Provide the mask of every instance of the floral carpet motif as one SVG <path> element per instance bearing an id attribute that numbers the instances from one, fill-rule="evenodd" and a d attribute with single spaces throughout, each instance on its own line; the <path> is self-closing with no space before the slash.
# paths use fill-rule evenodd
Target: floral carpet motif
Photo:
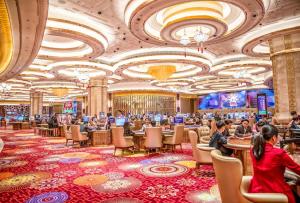
<path id="1" fill-rule="evenodd" d="M 117 157 L 113 155 L 114 151 L 113 146 L 103 146 L 78 148 L 70 146 L 66 147 L 64 138 L 56 137 L 43 137 L 34 135 L 33 130 L 12 131 L 8 126 L 7 130 L 0 128 L 0 135 L 5 145 L 3 150 L 0 154 L 0 202 L 11 203 L 57 203 L 72 202 L 88 203 L 92 202 L 113 203 L 178 203 L 194 202 L 205 203 L 211 203 L 220 202 L 220 200 L 212 166 L 203 166 L 199 169 L 195 169 L 195 163 L 192 158 L 192 151 L 189 144 L 183 144 L 183 152 L 177 149 L 174 153 L 148 154 L 139 153 L 134 155 L 125 152 L 123 157 L 118 149 Z"/>
<path id="2" fill-rule="evenodd" d="M 143 175 L 153 177 L 172 177 L 182 175 L 188 171 L 188 169 L 187 167 L 174 164 L 152 164 L 154 165 L 150 165 L 143 167 L 139 170 Z"/>

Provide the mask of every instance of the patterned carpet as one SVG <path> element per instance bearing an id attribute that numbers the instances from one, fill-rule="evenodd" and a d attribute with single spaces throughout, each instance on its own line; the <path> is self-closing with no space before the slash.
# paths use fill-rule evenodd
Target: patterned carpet
<path id="1" fill-rule="evenodd" d="M 162 202 L 167 203 L 178 202 L 214 203 L 219 201 L 218 189 L 215 180 L 212 166 L 201 166 L 201 170 L 195 171 L 195 163 L 192 159 L 192 154 L 189 144 L 184 145 L 184 153 L 179 150 L 175 153 L 164 153 L 147 156 L 143 154 L 113 156 L 113 146 L 108 146 L 81 148 L 66 147 L 64 138 L 47 138 L 34 135 L 32 130 L 15 131 L 0 129 L 0 135 L 5 144 L 4 148 L 0 155 L 0 202 L 13 203 L 19 202 L 38 203 L 47 202 L 51 203 L 70 202 L 102 202 L 106 203 L 127 202 L 133 203 Z"/>

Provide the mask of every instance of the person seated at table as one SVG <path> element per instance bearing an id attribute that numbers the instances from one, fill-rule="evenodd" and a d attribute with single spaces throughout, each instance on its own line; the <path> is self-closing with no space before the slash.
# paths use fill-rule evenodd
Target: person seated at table
<path id="1" fill-rule="evenodd" d="M 251 127 L 249 125 L 249 120 L 245 119 L 244 118 L 241 122 L 241 125 L 238 126 L 235 131 L 235 136 L 238 138 L 249 138 L 251 137 L 253 132 L 252 131 Z"/>
<path id="2" fill-rule="evenodd" d="M 231 135 L 230 136 L 230 131 L 229 131 L 231 128 L 233 122 L 231 121 L 233 120 L 228 119 L 226 120 L 225 121 L 225 129 L 223 133 L 224 136 L 226 137 L 230 137 Z"/>
<path id="3" fill-rule="evenodd" d="M 293 117 L 291 122 L 289 123 L 288 127 L 291 129 L 300 129 L 299 124 L 299 118 L 297 117 Z"/>
<path id="4" fill-rule="evenodd" d="M 261 130 L 263 126 L 267 124 L 266 122 L 265 124 L 265 122 L 261 120 L 262 121 L 259 121 L 255 124 L 253 128 L 253 133 L 254 131 L 257 135 L 257 133 L 261 133 Z"/>
<path id="5" fill-rule="evenodd" d="M 249 191 L 251 193 L 281 193 L 285 194 L 288 198 L 288 203 L 295 203 L 300 201 L 299 196 L 293 192 L 289 185 L 284 181 L 284 176 L 285 168 L 287 168 L 299 175 L 300 175 L 300 165 L 294 162 L 286 152 L 282 149 L 274 147 L 278 141 L 278 130 L 275 126 L 271 125 L 266 125 L 262 128 L 260 136 L 255 136 L 253 148 L 250 151 L 250 155 L 252 160 L 254 173 L 253 177 L 250 184 Z"/>
<path id="6" fill-rule="evenodd" d="M 125 122 L 123 127 L 124 129 L 124 136 L 133 136 L 134 134 L 135 133 L 131 130 L 130 125 L 130 123 L 129 122 Z"/>
<path id="7" fill-rule="evenodd" d="M 216 123 L 217 129 L 212 136 L 209 143 L 209 147 L 213 147 L 221 151 L 224 156 L 231 156 L 233 152 L 233 150 L 226 147 L 223 145 L 227 144 L 227 137 L 224 136 L 223 133 L 225 129 L 225 123 L 223 121 L 219 121 L 217 122 Z"/>
<path id="8" fill-rule="evenodd" d="M 146 131 L 144 130 L 148 127 L 152 127 L 151 122 L 147 117 L 145 120 L 145 122 L 142 127 L 142 131 Z"/>
<path id="9" fill-rule="evenodd" d="M 91 132 L 96 130 L 97 128 L 97 124 L 91 119 L 86 127 L 87 132 Z"/>

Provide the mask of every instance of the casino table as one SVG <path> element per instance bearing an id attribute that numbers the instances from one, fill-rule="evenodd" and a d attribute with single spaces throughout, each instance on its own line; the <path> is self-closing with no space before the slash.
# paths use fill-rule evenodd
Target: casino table
<path id="1" fill-rule="evenodd" d="M 228 148 L 233 149 L 234 151 L 234 155 L 235 157 L 240 159 L 243 165 L 243 174 L 246 175 L 251 175 L 253 174 L 252 163 L 250 153 L 251 143 L 251 139 L 246 139 L 230 138 L 225 146 Z"/>

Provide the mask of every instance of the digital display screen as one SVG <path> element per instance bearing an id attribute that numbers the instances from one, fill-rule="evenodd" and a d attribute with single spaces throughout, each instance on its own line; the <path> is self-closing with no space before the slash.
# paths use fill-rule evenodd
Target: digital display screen
<path id="1" fill-rule="evenodd" d="M 86 123 L 90 122 L 89 121 L 89 117 L 88 116 L 84 116 L 83 118 L 83 122 Z"/>
<path id="2" fill-rule="evenodd" d="M 267 101 L 266 94 L 258 94 L 257 97 L 257 103 L 258 115 L 267 115 Z"/>
<path id="3" fill-rule="evenodd" d="M 175 117 L 174 120 L 175 125 L 176 124 L 180 124 L 184 123 L 184 118 L 182 117 Z"/>
<path id="4" fill-rule="evenodd" d="M 223 108 L 241 108 L 246 106 L 246 91 L 240 91 L 240 92 L 222 93 L 220 93 L 220 107 Z"/>
<path id="5" fill-rule="evenodd" d="M 109 122 L 112 123 L 110 124 L 115 123 L 115 118 L 113 117 L 109 117 Z"/>
<path id="6" fill-rule="evenodd" d="M 250 108 L 257 108 L 257 95 L 260 94 L 266 94 L 267 100 L 267 107 L 275 107 L 275 106 L 274 89 L 262 89 L 260 90 L 251 90 L 247 91 L 247 107 Z"/>
<path id="7" fill-rule="evenodd" d="M 156 122 L 161 122 L 161 115 L 159 114 L 157 115 L 155 115 L 154 120 Z"/>
<path id="8" fill-rule="evenodd" d="M 63 112 L 64 113 L 76 114 L 77 112 L 77 101 L 69 101 L 64 103 Z"/>
<path id="9" fill-rule="evenodd" d="M 218 109 L 220 107 L 219 102 L 219 94 L 217 93 L 212 93 L 204 96 L 200 96 L 199 100 L 198 109 L 204 110 L 207 109 Z"/>
<path id="10" fill-rule="evenodd" d="M 124 124 L 126 120 L 125 118 L 117 118 L 116 121 L 116 126 L 124 126 Z"/>
<path id="11" fill-rule="evenodd" d="M 261 89 L 259 90 L 254 90 L 242 91 L 234 92 L 216 93 L 212 93 L 207 95 L 203 95 L 199 97 L 198 109 L 201 110 L 212 109 L 229 108 L 241 108 L 245 107 L 250 108 L 257 108 L 257 95 L 260 94 L 265 94 L 266 96 L 266 101 L 267 107 L 275 107 L 274 90 L 272 89 Z"/>

